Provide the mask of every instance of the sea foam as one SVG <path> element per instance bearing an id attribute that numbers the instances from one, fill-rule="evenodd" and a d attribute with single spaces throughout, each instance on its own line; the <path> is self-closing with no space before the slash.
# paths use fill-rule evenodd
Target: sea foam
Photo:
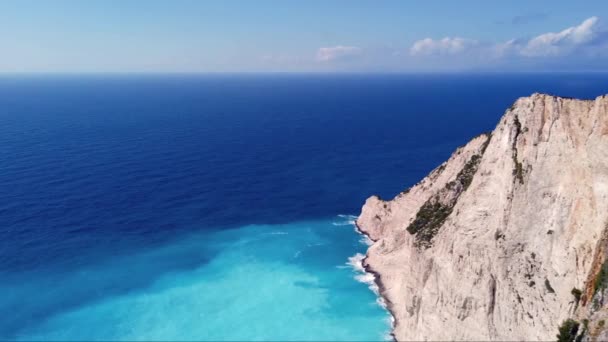
<path id="1" fill-rule="evenodd" d="M 366 256 L 361 253 L 356 253 L 355 255 L 348 258 L 347 265 L 353 269 L 357 273 L 354 277 L 356 280 L 367 285 L 370 290 L 376 295 L 376 303 L 389 314 L 388 323 L 391 328 L 384 335 L 384 339 L 388 341 L 393 341 L 392 331 L 395 325 L 395 318 L 389 310 L 386 300 L 381 296 L 376 277 L 373 273 L 367 272 L 363 264 Z M 353 225 L 355 231 L 362 237 L 359 242 L 370 247 L 374 243 L 367 235 L 362 233 L 355 224 L 356 216 L 354 216 Z"/>

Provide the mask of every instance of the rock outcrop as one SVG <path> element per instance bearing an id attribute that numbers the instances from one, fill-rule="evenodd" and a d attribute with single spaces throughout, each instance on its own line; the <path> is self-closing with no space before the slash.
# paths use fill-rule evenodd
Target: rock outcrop
<path id="1" fill-rule="evenodd" d="M 555 340 L 561 323 L 572 324 L 562 328 L 585 340 L 606 339 L 604 318 L 608 320 L 608 297 L 604 300 L 608 278 L 608 95 L 592 100 L 577 100 L 540 94 L 518 99 L 506 112 L 493 132 L 480 135 L 461 148 L 420 182 L 388 202 L 374 196 L 367 200 L 357 221 L 358 228 L 374 241 L 367 254 L 365 265 L 379 275 L 382 293 L 395 319 L 394 336 L 399 340 Z"/>

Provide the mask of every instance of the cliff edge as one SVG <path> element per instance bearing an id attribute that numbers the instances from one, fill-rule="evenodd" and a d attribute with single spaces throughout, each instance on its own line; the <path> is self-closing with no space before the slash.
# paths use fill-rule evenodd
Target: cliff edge
<path id="1" fill-rule="evenodd" d="M 374 242 L 368 251 L 364 264 L 379 275 L 383 295 L 395 319 L 394 336 L 399 340 L 555 340 L 559 328 L 584 340 L 607 339 L 608 333 L 603 321 L 608 319 L 608 302 L 604 305 L 604 291 L 608 295 L 608 107 L 608 95 L 592 100 L 570 99 L 541 94 L 535 94 L 517 100 L 501 119 L 493 132 L 480 135 L 461 148 L 420 182 L 387 202 L 373 195 L 367 200 L 356 223 Z"/>

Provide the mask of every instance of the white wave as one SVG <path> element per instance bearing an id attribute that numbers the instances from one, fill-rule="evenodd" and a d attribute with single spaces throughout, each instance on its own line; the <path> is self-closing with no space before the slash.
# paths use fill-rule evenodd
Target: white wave
<path id="1" fill-rule="evenodd" d="M 386 332 L 384 336 L 384 337 L 386 341 L 395 341 L 395 340 L 392 334 L 394 330 L 395 326 L 395 319 L 391 312 L 387 310 L 389 313 L 389 317 L 387 318 L 387 322 L 390 327 L 389 331 Z"/>
<path id="2" fill-rule="evenodd" d="M 356 271 L 362 273 L 366 273 L 362 263 L 364 258 L 366 256 L 360 253 L 357 253 L 353 256 L 348 258 L 348 260 L 347 264 L 351 267 Z"/>
<path id="3" fill-rule="evenodd" d="M 357 274 L 353 277 L 358 281 L 367 284 L 370 289 L 377 295 L 379 296 L 379 289 L 375 281 L 375 277 L 372 273 L 368 273 L 363 266 L 363 259 L 366 257 L 362 254 L 358 253 L 353 256 L 349 258 L 347 264 L 352 267 Z"/>
<path id="4" fill-rule="evenodd" d="M 385 299 L 382 297 L 378 297 L 376 301 L 377 304 L 383 308 L 383 309 L 388 310 L 388 308 Z M 392 319 L 392 314 L 391 317 Z"/>
<path id="5" fill-rule="evenodd" d="M 340 214 L 336 216 L 342 220 L 336 222 L 332 222 L 332 225 L 337 226 L 342 226 L 355 225 L 356 220 L 358 217 L 354 215 L 348 215 Z"/>
<path id="6" fill-rule="evenodd" d="M 373 241 L 366 235 L 365 234 L 361 234 L 362 236 L 359 242 L 365 245 L 369 246 L 373 245 Z"/>
<path id="7" fill-rule="evenodd" d="M 394 316 L 392 314 L 388 309 L 387 301 L 380 295 L 380 291 L 378 286 L 376 282 L 376 276 L 373 274 L 366 271 L 363 265 L 363 261 L 365 257 L 365 255 L 358 253 L 353 256 L 348 258 L 347 265 L 353 269 L 357 273 L 354 277 L 354 279 L 362 283 L 366 284 L 371 291 L 377 296 L 376 304 L 383 308 L 383 309 L 389 313 L 390 324 L 391 328 L 387 335 L 385 336 L 387 340 L 393 340 L 391 333 L 393 331 L 395 322 Z"/>
<path id="8" fill-rule="evenodd" d="M 362 244 L 368 246 L 368 247 L 373 245 L 374 242 L 370 239 L 368 235 L 363 233 L 364 232 L 360 231 L 356 224 L 356 219 L 351 223 L 356 233 L 360 235 L 361 237 L 362 238 L 358 241 Z"/>
<path id="9" fill-rule="evenodd" d="M 370 290 L 377 296 L 376 303 L 388 313 L 388 318 L 391 329 L 387 331 L 384 337 L 386 341 L 395 341 L 392 335 L 395 325 L 395 319 L 388 307 L 386 300 L 380 295 L 380 290 L 376 280 L 376 276 L 372 273 L 367 272 L 363 265 L 363 260 L 365 259 L 365 255 L 358 253 L 348 259 L 347 265 L 353 269 L 357 273 L 354 277 L 356 280 L 367 285 Z M 338 217 L 349 220 L 346 222 L 334 222 L 333 225 L 336 226 L 352 225 L 356 232 L 361 235 L 360 243 L 370 246 L 374 243 L 368 236 L 360 231 L 356 225 L 357 216 L 351 215 L 338 215 Z"/>
<path id="10" fill-rule="evenodd" d="M 280 231 L 277 231 L 268 233 L 270 235 L 286 235 L 290 233 L 286 232 Z"/>
<path id="11" fill-rule="evenodd" d="M 365 273 L 365 274 L 355 276 L 355 279 L 360 282 L 367 284 L 369 289 L 373 292 L 378 296 L 380 295 L 379 293 L 379 289 L 375 281 L 375 277 L 373 274 L 369 273 Z M 384 308 L 386 308 L 385 305 Z"/>

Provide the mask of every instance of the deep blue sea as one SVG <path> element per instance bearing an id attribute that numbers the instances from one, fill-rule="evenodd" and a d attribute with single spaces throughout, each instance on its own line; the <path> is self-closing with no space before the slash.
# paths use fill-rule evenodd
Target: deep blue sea
<path id="1" fill-rule="evenodd" d="M 481 132 L 491 130 L 515 98 L 539 92 L 589 99 L 608 92 L 608 74 L 422 75 L 8 75 L 0 76 L 0 340 L 383 340 L 389 330 L 389 317 L 349 258 L 367 249 L 351 223 L 367 197 L 375 193 L 387 199 L 413 184 L 448 157 L 455 148 Z"/>

